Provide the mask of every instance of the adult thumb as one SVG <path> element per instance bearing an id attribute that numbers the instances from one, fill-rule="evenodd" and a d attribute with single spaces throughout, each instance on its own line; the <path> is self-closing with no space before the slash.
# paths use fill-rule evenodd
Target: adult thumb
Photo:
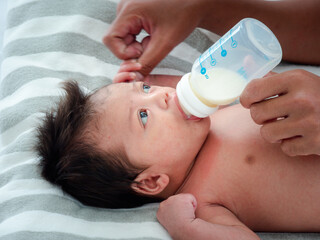
<path id="1" fill-rule="evenodd" d="M 169 52 L 173 49 L 174 45 L 171 44 L 170 41 L 168 43 L 168 38 L 166 38 L 156 33 L 143 39 L 142 44 L 143 52 L 141 56 L 139 57 L 138 61 L 142 66 L 141 70 L 139 70 L 140 73 L 145 76 L 149 74 L 157 65 L 162 59 L 166 57 Z"/>

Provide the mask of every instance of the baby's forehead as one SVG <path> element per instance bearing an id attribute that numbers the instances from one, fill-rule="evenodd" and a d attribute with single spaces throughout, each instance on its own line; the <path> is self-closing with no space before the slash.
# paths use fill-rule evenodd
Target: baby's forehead
<path id="1" fill-rule="evenodd" d="M 102 87 L 94 92 L 90 97 L 90 101 L 92 106 L 93 106 L 93 110 L 96 114 L 97 116 L 105 118 L 110 118 L 114 115 L 118 115 L 115 113 L 118 112 L 118 107 L 126 103 L 126 96 L 128 95 L 128 91 L 127 91 L 130 84 L 126 83 L 117 83 L 115 84 L 110 84 L 103 87 Z"/>
<path id="2" fill-rule="evenodd" d="M 120 86 L 123 84 L 111 84 L 101 88 L 96 91 L 90 96 L 90 100 L 93 106 L 95 115 L 94 121 L 91 122 L 89 127 L 93 134 L 96 142 L 99 147 L 104 150 L 111 148 L 118 148 L 121 144 L 118 137 L 120 134 L 118 133 L 119 125 L 123 124 L 122 118 L 123 110 L 121 107 L 122 103 L 121 99 L 125 97 L 126 92 L 124 91 L 123 87 L 126 88 L 126 86 Z M 112 136 L 112 142 L 110 142 L 108 136 Z"/>
<path id="3" fill-rule="evenodd" d="M 112 85 L 107 85 L 105 86 L 100 88 L 92 93 L 90 97 L 90 101 L 95 104 L 101 103 L 105 101 L 108 96 L 110 96 L 111 91 L 110 90 L 110 86 Z"/>
<path id="4" fill-rule="evenodd" d="M 127 90 L 128 90 L 131 84 L 129 83 L 113 83 L 115 84 L 110 84 L 103 87 L 102 87 L 94 92 L 91 96 L 91 101 L 96 102 L 100 102 L 100 103 L 105 101 L 109 98 L 114 97 L 116 97 L 120 95 Z"/>
<path id="5" fill-rule="evenodd" d="M 98 108 L 104 105 L 105 106 L 109 104 L 109 103 L 113 105 L 118 105 L 126 103 L 128 99 L 131 95 L 138 87 L 138 83 L 130 82 L 132 83 L 115 83 L 107 85 L 99 89 L 95 92 L 94 92 L 90 98 L 90 101 Z"/>

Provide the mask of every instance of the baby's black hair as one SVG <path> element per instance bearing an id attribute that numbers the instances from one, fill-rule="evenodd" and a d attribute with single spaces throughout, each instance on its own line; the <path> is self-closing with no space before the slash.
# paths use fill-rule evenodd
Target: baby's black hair
<path id="1" fill-rule="evenodd" d="M 97 116 L 90 98 L 91 94 L 84 94 L 83 92 L 75 81 L 69 81 L 64 83 L 64 89 L 66 94 L 61 100 L 57 108 L 47 113 L 43 122 L 38 128 L 37 142 L 36 149 L 40 159 L 40 166 L 42 170 L 42 176 L 50 182 L 60 186 L 65 191 L 77 199 L 84 204 L 97 207 L 110 208 L 128 208 L 140 206 L 147 203 L 164 200 L 154 197 L 145 196 L 137 193 L 132 189 L 131 184 L 136 183 L 134 180 L 141 171 L 130 164 L 128 158 L 124 152 L 119 150 L 112 152 L 106 152 L 99 149 L 95 143 L 94 139 L 87 130 L 90 123 L 92 123 Z"/>

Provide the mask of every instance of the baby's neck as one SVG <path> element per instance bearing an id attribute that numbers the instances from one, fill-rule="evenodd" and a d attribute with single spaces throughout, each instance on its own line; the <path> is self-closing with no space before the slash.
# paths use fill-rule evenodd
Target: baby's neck
<path id="1" fill-rule="evenodd" d="M 188 180 L 195 164 L 199 155 L 201 152 L 201 151 L 206 144 L 208 139 L 208 135 L 207 137 L 203 143 L 197 154 L 187 170 L 184 176 L 181 180 L 177 179 L 172 176 L 170 178 L 170 182 L 166 189 L 161 192 L 158 197 L 164 198 L 165 199 L 171 196 L 179 193 L 184 186 Z M 173 180 L 174 178 L 174 182 Z"/>
<path id="2" fill-rule="evenodd" d="M 199 150 L 199 151 L 196 156 L 189 168 L 187 172 L 186 173 L 185 177 L 178 188 L 177 189 L 174 193 L 173 195 L 176 194 L 180 193 L 181 189 L 183 188 L 185 184 L 188 180 L 190 176 L 190 174 L 192 171 L 196 161 L 199 155 L 199 154 L 203 148 L 203 147 L 206 143 L 208 138 L 208 135 L 206 139 L 204 142 Z"/>
<path id="3" fill-rule="evenodd" d="M 172 181 L 173 179 L 174 178 L 170 178 L 170 182 L 168 186 L 156 197 L 159 197 L 165 199 L 173 195 L 178 194 L 183 187 L 187 181 L 194 165 L 196 158 L 195 159 L 190 166 L 186 173 L 184 178 L 180 181 L 178 183 L 176 178 L 176 182 Z"/>

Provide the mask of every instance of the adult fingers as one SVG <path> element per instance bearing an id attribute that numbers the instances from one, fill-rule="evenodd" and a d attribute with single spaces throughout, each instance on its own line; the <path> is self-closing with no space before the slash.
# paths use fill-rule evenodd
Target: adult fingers
<path id="1" fill-rule="evenodd" d="M 263 124 L 269 121 L 271 121 L 275 119 L 286 117 L 290 114 L 291 110 L 290 98 L 291 97 L 286 94 L 278 97 L 272 98 L 261 102 L 255 103 L 253 103 L 250 107 L 250 113 L 252 118 L 255 123 L 259 124 Z"/>
<path id="2" fill-rule="evenodd" d="M 172 50 L 174 46 L 172 42 L 170 41 L 170 37 L 163 32 L 158 28 L 151 36 L 151 37 L 146 39 L 145 42 L 142 42 L 143 48 L 143 52 L 139 58 L 138 60 L 140 64 L 141 62 L 142 67 L 140 71 L 138 71 L 144 75 L 144 76 L 148 75 L 159 62 Z"/>
<path id="3" fill-rule="evenodd" d="M 293 137 L 300 136 L 301 133 L 299 128 L 296 126 L 297 122 L 289 117 L 290 118 L 285 118 L 280 120 L 276 120 L 265 124 L 261 127 L 260 132 L 262 137 L 267 141 L 271 143 L 274 143 L 279 142 L 285 139 L 288 139 Z"/>
<path id="4" fill-rule="evenodd" d="M 142 24 L 140 20 L 137 16 L 123 17 L 122 18 L 119 16 L 110 27 L 106 35 L 103 39 L 103 43 L 119 58 L 124 60 L 127 59 L 137 58 L 141 55 L 142 51 L 142 45 L 135 40 L 135 36 L 140 33 L 143 28 Z"/>
<path id="5" fill-rule="evenodd" d="M 249 108 L 252 104 L 263 101 L 264 100 L 273 96 L 280 95 L 284 94 L 288 92 L 288 78 L 289 77 L 284 74 L 274 74 L 276 75 L 266 76 L 267 77 L 252 80 L 246 87 L 242 93 L 240 97 L 240 102 L 245 108 Z"/>
<path id="6" fill-rule="evenodd" d="M 273 76 L 277 74 L 278 74 L 278 73 L 271 71 L 267 73 L 264 77 L 268 77 Z"/>
<path id="7" fill-rule="evenodd" d="M 311 146 L 313 142 L 312 141 L 308 141 L 305 137 L 300 136 L 292 138 L 282 140 L 281 144 L 281 148 L 284 153 L 289 156 L 297 156 L 310 155 L 315 153 L 315 152 L 319 153 L 319 146 L 316 148 L 314 149 L 309 147 Z"/>

